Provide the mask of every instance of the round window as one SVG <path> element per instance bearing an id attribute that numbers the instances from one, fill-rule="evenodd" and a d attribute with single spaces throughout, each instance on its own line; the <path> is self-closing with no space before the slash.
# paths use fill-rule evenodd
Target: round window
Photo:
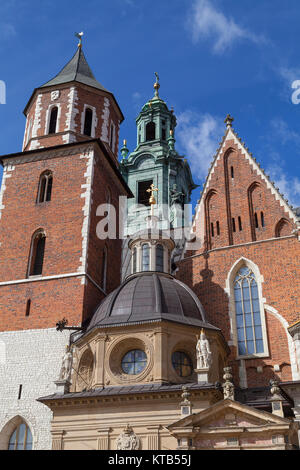
<path id="1" fill-rule="evenodd" d="M 192 362 L 189 356 L 185 353 L 180 351 L 177 351 L 172 354 L 172 362 L 173 366 L 177 373 L 180 377 L 186 377 L 192 375 L 193 369 L 193 367 Z"/>
<path id="2" fill-rule="evenodd" d="M 134 375 L 136 375 L 142 372 L 145 368 L 147 364 L 147 357 L 144 351 L 136 349 L 137 350 L 128 351 L 130 352 L 126 353 L 122 360 L 122 369 L 125 374 Z"/>

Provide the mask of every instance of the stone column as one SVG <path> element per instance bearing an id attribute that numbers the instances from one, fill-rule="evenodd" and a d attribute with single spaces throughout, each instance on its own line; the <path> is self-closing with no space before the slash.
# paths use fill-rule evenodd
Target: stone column
<path id="1" fill-rule="evenodd" d="M 161 427 L 160 425 L 151 425 L 153 426 L 148 426 L 147 429 L 149 431 L 148 438 L 148 450 L 160 450 L 160 440 L 159 431 Z"/>
<path id="2" fill-rule="evenodd" d="M 155 337 L 154 350 L 154 382 L 168 382 L 168 333 L 162 331 L 158 331 L 154 333 Z"/>
<path id="3" fill-rule="evenodd" d="M 63 450 L 63 436 L 65 432 L 65 431 L 61 430 L 63 431 L 53 431 L 51 432 L 52 436 L 52 450 Z"/>
<path id="4" fill-rule="evenodd" d="M 99 388 L 104 387 L 104 363 L 105 349 L 106 335 L 102 335 L 98 337 L 97 338 L 95 342 L 95 351 L 96 355 L 95 366 L 94 385 L 93 383 L 94 388 Z"/>
<path id="5" fill-rule="evenodd" d="M 109 428 L 102 428 L 98 430 L 99 435 L 98 442 L 98 450 L 109 450 L 110 448 L 110 436 L 111 428 L 107 427 Z"/>

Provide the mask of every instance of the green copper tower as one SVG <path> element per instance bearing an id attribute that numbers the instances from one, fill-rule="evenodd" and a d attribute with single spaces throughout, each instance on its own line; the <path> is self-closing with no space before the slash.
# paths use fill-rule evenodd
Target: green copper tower
<path id="1" fill-rule="evenodd" d="M 156 81 L 154 85 L 154 96 L 144 106 L 136 119 L 137 131 L 137 147 L 130 155 L 125 142 L 121 152 L 122 158 L 120 164 L 120 170 L 124 178 L 135 197 L 128 200 L 127 223 L 125 230 L 126 235 L 130 236 L 146 227 L 146 217 L 150 214 L 149 195 L 147 191 L 152 183 L 158 190 L 156 197 L 157 203 L 155 215 L 159 218 L 158 227 L 163 230 L 181 228 L 184 223 L 182 213 L 178 208 L 182 207 L 190 202 L 191 192 L 198 186 L 194 184 L 188 162 L 178 154 L 175 148 L 175 130 L 177 122 L 174 113 L 160 97 L 159 92 L 160 87 L 158 74 L 156 73 Z M 129 261 L 125 252 L 127 251 L 124 245 L 123 262 L 123 277 L 127 276 Z"/>

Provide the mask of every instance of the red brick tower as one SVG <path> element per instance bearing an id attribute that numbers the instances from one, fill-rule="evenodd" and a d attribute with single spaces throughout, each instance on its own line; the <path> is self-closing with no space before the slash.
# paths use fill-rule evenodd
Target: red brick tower
<path id="1" fill-rule="evenodd" d="M 196 211 L 193 228 L 203 248 L 194 252 L 187 252 L 179 267 L 178 276 L 195 290 L 206 311 L 210 322 L 222 330 L 231 348 L 231 364 L 235 371 L 235 382 L 244 389 L 269 385 L 270 378 L 286 383 L 300 380 L 299 332 L 296 327 L 292 338 L 289 327 L 299 320 L 300 305 L 299 300 L 299 256 L 300 252 L 299 235 L 299 213 L 290 206 L 264 172 L 232 128 L 232 119 L 229 115 L 226 119 L 227 130 L 210 168 Z"/>
<path id="2" fill-rule="evenodd" d="M 94 78 L 79 44 L 75 55 L 56 77 L 34 91 L 25 110 L 26 124 L 23 152 L 2 156 L 1 161 L 4 168 L 0 199 L 0 332 L 0 340 L 6 353 L 4 377 L 0 378 L 0 397 L 2 413 L 0 417 L 0 429 L 16 414 L 21 415 L 29 423 L 36 438 L 36 448 L 50 448 L 50 440 L 48 411 L 34 400 L 49 390 L 58 373 L 64 347 L 68 340 L 65 333 L 55 332 L 55 323 L 65 316 L 71 325 L 79 325 L 87 319 L 107 293 L 118 286 L 120 278 L 121 240 L 100 240 L 95 231 L 100 219 L 96 211 L 100 204 L 111 202 L 118 212 L 118 196 L 127 196 L 131 193 L 119 173 L 117 160 L 119 127 L 123 117 L 115 98 Z M 31 383 L 39 384 L 32 390 Z"/>

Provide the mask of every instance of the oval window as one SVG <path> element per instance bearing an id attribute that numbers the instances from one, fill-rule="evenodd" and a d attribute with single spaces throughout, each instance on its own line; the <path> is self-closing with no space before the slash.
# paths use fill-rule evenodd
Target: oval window
<path id="1" fill-rule="evenodd" d="M 128 351 L 130 352 L 126 353 L 122 360 L 122 369 L 125 374 L 132 375 L 136 375 L 142 372 L 145 368 L 147 364 L 147 357 L 145 352 L 141 350 L 137 350 Z"/>

